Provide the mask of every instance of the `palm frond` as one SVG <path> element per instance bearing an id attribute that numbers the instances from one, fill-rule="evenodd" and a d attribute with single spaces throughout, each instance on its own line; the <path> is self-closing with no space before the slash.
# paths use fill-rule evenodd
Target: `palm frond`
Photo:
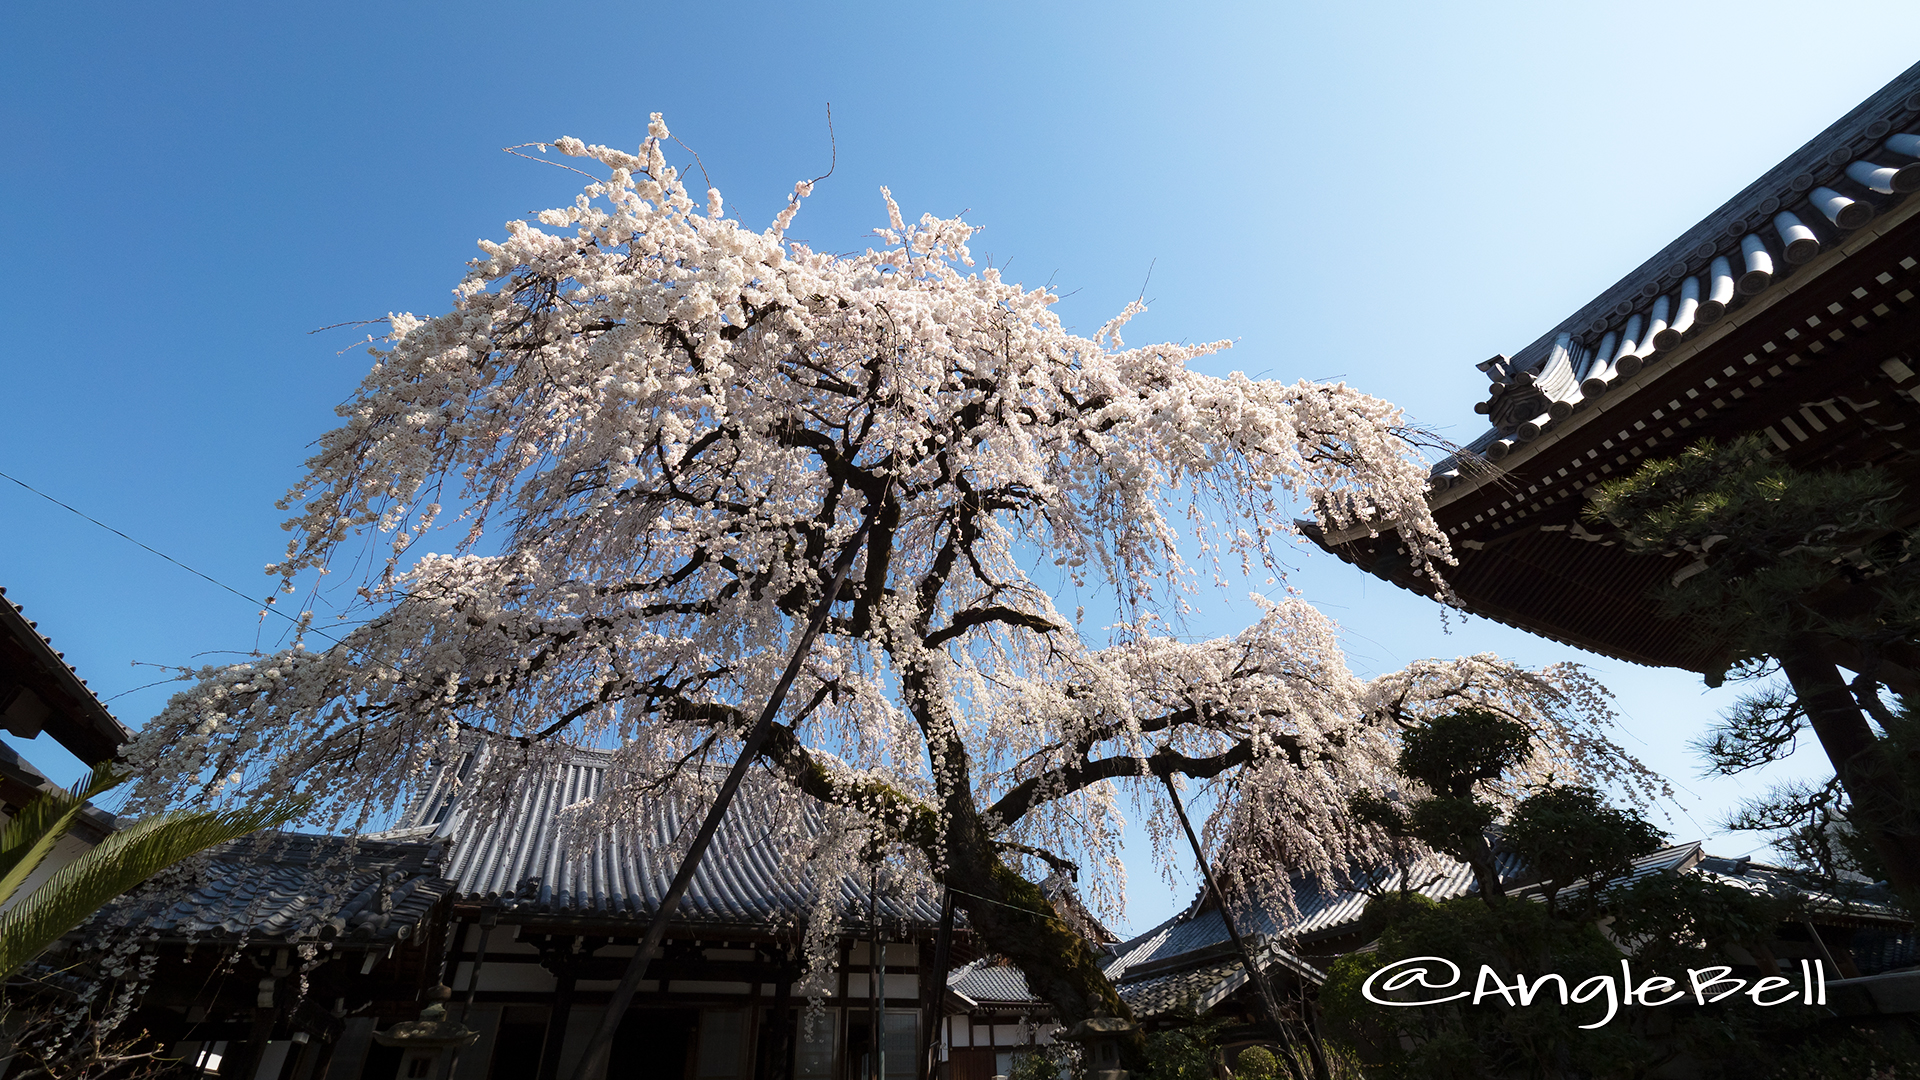
<path id="1" fill-rule="evenodd" d="M 92 773 L 78 781 L 70 791 L 48 791 L 33 799 L 0 830 L 0 904 L 7 902 L 51 852 L 90 799 L 123 782 L 130 774 L 115 773 L 111 761 L 94 765 Z"/>
<path id="2" fill-rule="evenodd" d="M 0 913 L 0 979 L 6 978 L 113 898 L 129 891 L 163 869 L 209 847 L 296 819 L 309 808 L 310 801 L 303 798 L 278 800 L 264 805 L 221 812 L 175 812 L 144 818 L 123 829 L 60 870 L 10 909 Z"/>

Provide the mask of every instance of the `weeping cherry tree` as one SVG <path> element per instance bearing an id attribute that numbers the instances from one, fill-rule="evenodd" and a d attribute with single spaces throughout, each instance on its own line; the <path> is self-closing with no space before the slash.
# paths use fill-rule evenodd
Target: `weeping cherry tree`
<path id="1" fill-rule="evenodd" d="M 1117 855 L 1127 798 L 1145 819 L 1162 861 L 1176 859 L 1161 778 L 1215 788 L 1205 831 L 1227 878 L 1281 906 L 1295 881 L 1363 863 L 1377 837 L 1347 819 L 1348 796 L 1391 786 L 1397 730 L 1469 705 L 1516 718 L 1536 734 L 1532 758 L 1513 775 L 1648 780 L 1608 739 L 1605 696 L 1572 667 L 1530 672 L 1487 656 L 1424 663 L 1371 681 L 1349 671 L 1330 620 L 1285 593 L 1235 637 L 1195 642 L 1178 635 L 1199 569 L 1277 578 L 1300 512 L 1327 528 L 1396 528 L 1419 572 L 1438 575 L 1450 553 L 1424 502 L 1426 467 L 1399 410 L 1345 386 L 1202 376 L 1189 366 L 1225 344 L 1126 346 L 1120 333 L 1136 304 L 1089 338 L 1069 333 L 1050 309 L 1057 297 L 973 268 L 967 223 L 924 217 L 910 225 L 883 189 L 889 222 L 864 254 L 824 255 L 786 236 L 808 183 L 764 231 L 728 218 L 717 190 L 698 203 L 662 154 L 668 132 L 657 115 L 637 154 L 562 138 L 552 147 L 597 171 L 572 205 L 515 222 L 472 263 L 445 315 L 393 315 L 372 366 L 286 500 L 294 540 L 275 573 L 286 591 L 348 563 L 363 616 L 335 636 L 197 675 L 130 748 L 147 805 L 224 803 L 264 791 L 315 799 L 320 820 L 352 831 L 419 791 L 427 765 L 465 738 L 500 746 L 464 784 L 499 792 L 578 746 L 613 750 L 608 786 L 578 816 L 590 828 L 641 820 L 668 795 L 700 806 L 766 700 L 850 539 L 869 518 L 872 527 L 762 754 L 760 778 L 779 799 L 829 808 L 842 854 L 881 847 L 951 893 L 985 943 L 1018 963 L 1065 1021 L 1127 1013 L 1088 947 L 1050 907 L 1044 877 L 1084 871 L 1079 892 L 1112 913 L 1125 882 Z M 1113 617 L 1092 620 L 1055 602 L 1076 592 Z"/>

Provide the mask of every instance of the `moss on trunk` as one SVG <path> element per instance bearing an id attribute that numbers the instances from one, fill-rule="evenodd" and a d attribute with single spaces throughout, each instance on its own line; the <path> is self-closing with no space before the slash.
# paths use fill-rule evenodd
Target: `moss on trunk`
<path id="1" fill-rule="evenodd" d="M 1039 888 L 1004 863 L 977 813 L 969 806 L 954 808 L 947 833 L 945 882 L 954 892 L 956 906 L 966 912 L 971 927 L 992 950 L 1006 956 L 1024 972 L 1031 991 L 1054 1006 L 1057 1021 L 1068 1026 L 1090 1017 L 1109 1016 L 1133 1020 L 1130 1011 L 1100 967 L 1095 948 L 1063 919 Z M 1123 1066 L 1138 1073 L 1147 1067 L 1145 1037 L 1137 1028 L 1122 1045 Z"/>

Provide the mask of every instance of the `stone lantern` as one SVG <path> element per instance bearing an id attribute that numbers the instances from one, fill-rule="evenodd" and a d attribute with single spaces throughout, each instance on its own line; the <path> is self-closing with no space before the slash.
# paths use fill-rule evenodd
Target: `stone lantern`
<path id="1" fill-rule="evenodd" d="M 476 1042 L 479 1033 L 458 1022 L 448 1020 L 445 1002 L 452 997 L 452 990 L 444 984 L 437 984 L 425 993 L 430 1003 L 422 1009 L 418 1020 L 395 1023 L 384 1032 L 376 1031 L 372 1037 L 382 1045 L 401 1048 L 403 1052 L 398 1074 L 398 1078 L 430 1078 L 436 1074 L 439 1064 L 451 1052 Z"/>
<path id="2" fill-rule="evenodd" d="M 1101 1016 L 1078 1021 L 1063 1038 L 1082 1044 L 1083 1049 L 1084 1071 L 1088 1080 L 1127 1080 L 1129 1074 L 1121 1065 L 1121 1045 L 1131 1033 L 1137 1030 L 1137 1025 L 1120 1018 Z"/>

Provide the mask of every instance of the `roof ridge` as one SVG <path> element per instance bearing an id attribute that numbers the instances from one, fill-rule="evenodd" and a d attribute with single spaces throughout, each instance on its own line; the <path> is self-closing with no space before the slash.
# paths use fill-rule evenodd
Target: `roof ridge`
<path id="1" fill-rule="evenodd" d="M 1490 377 L 1489 397 L 1474 408 L 1491 420 L 1492 429 L 1432 468 L 1436 491 L 1464 482 L 1459 467 L 1466 453 L 1501 461 L 1517 445 L 1536 438 L 1582 408 L 1775 285 L 1920 187 L 1920 137 L 1899 129 L 1914 129 L 1920 112 L 1920 63 L 1913 64 L 1643 262 L 1511 356 L 1499 355 L 1476 365 Z"/>

